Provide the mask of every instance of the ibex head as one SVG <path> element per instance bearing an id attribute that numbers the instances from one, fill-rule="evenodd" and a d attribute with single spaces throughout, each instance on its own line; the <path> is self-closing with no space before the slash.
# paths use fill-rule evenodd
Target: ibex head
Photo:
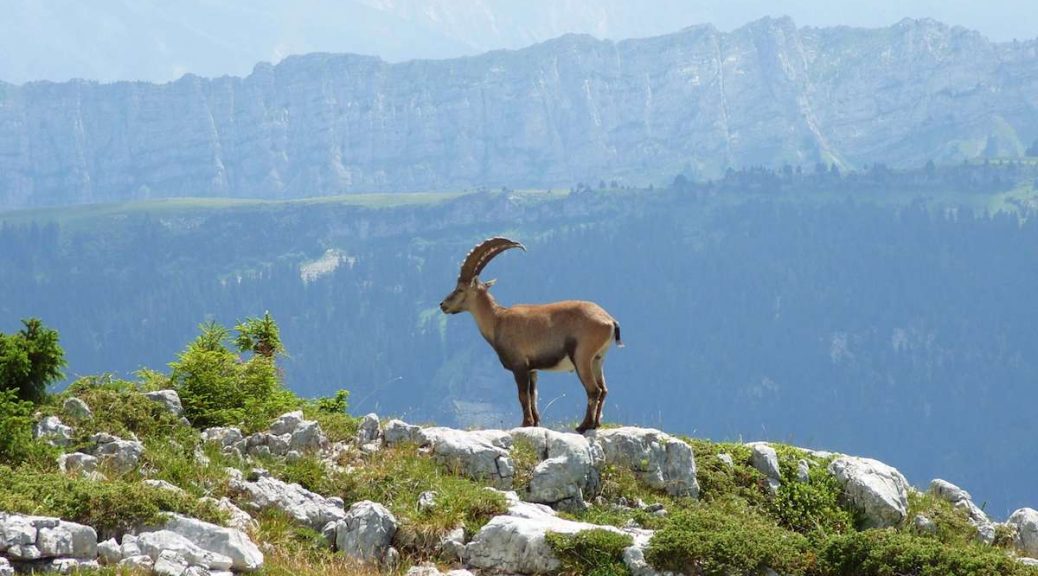
<path id="1" fill-rule="evenodd" d="M 521 243 L 502 237 L 495 237 L 484 241 L 472 249 L 462 263 L 456 287 L 440 304 L 441 310 L 448 314 L 455 314 L 468 310 L 477 293 L 481 291 L 485 292 L 493 285 L 494 281 L 483 282 L 477 277 L 485 266 L 497 255 L 509 249 L 517 247 L 525 251 L 525 247 Z"/>

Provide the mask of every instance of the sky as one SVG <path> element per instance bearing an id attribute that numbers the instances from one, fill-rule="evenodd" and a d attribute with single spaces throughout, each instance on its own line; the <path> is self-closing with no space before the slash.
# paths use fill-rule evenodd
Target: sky
<path id="1" fill-rule="evenodd" d="M 189 72 L 204 76 L 247 75 L 257 62 L 276 62 L 289 55 L 320 51 L 371 54 L 390 61 L 470 55 L 496 49 L 516 49 L 568 33 L 588 33 L 600 38 L 619 39 L 665 34 L 692 25 L 710 23 L 725 32 L 762 17 L 790 15 L 799 26 L 833 26 L 884 27 L 906 18 L 929 18 L 974 29 L 997 41 L 1038 38 L 1038 0 L 872 0 L 864 3 L 832 0 L 367 0 L 95 0 L 0 0 L 0 81 L 18 84 L 35 80 L 64 81 L 74 77 L 108 82 L 122 80 L 171 81 Z"/>

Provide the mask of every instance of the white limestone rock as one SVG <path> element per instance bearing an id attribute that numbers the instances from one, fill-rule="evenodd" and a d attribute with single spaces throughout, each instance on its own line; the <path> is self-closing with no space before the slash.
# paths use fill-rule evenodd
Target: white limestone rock
<path id="1" fill-rule="evenodd" d="M 99 462 L 97 458 L 89 454 L 78 452 L 73 453 L 61 454 L 58 458 L 59 469 L 64 473 L 77 475 L 95 479 L 99 479 L 103 478 L 97 468 Z"/>
<path id="2" fill-rule="evenodd" d="M 9 561 L 5 557 L 0 556 L 0 576 L 14 576 L 15 572 Z"/>
<path id="3" fill-rule="evenodd" d="M 83 422 L 93 418 L 92 412 L 87 404 L 81 399 L 74 397 L 69 397 L 62 403 L 62 411 L 74 422 Z"/>
<path id="4" fill-rule="evenodd" d="M 97 544 L 98 560 L 104 565 L 117 565 L 123 558 L 122 550 L 120 544 L 113 538 Z"/>
<path id="5" fill-rule="evenodd" d="M 98 458 L 103 466 L 118 474 L 126 474 L 136 469 L 144 449 L 143 444 L 136 440 L 126 440 L 104 433 L 100 433 L 92 435 L 91 440 L 94 444 L 91 453 Z"/>
<path id="6" fill-rule="evenodd" d="M 273 508 L 283 511 L 292 517 L 297 522 L 319 531 L 329 522 L 341 520 L 346 516 L 340 502 L 329 499 L 305 489 L 298 484 L 290 484 L 271 477 L 259 477 L 255 482 L 240 480 L 231 480 L 230 487 L 233 497 L 247 509 L 257 511 Z"/>
<path id="7" fill-rule="evenodd" d="M 57 526 L 38 526 L 36 545 L 40 552 L 42 558 L 72 558 L 88 560 L 94 560 L 97 556 L 97 535 L 95 530 L 91 527 L 76 523 L 63 521 L 58 521 Z"/>
<path id="8" fill-rule="evenodd" d="M 397 520 L 391 512 L 380 504 L 368 500 L 354 503 L 347 512 L 345 518 L 336 523 L 336 549 L 350 557 L 367 562 L 384 562 L 398 526 Z"/>
<path id="9" fill-rule="evenodd" d="M 160 551 L 154 563 L 153 571 L 156 576 L 184 576 L 190 564 L 190 562 L 180 552 L 170 549 Z"/>
<path id="10" fill-rule="evenodd" d="M 229 518 L 227 523 L 228 527 L 234 528 L 246 532 L 258 528 L 258 522 L 249 514 L 237 506 L 228 497 L 223 497 L 218 500 L 211 497 L 204 497 L 199 500 L 212 505 L 218 509 L 227 513 Z"/>
<path id="11" fill-rule="evenodd" d="M 362 418 L 356 436 L 356 444 L 360 446 L 379 443 L 383 437 L 383 430 L 377 414 L 373 413 L 369 413 Z"/>
<path id="12" fill-rule="evenodd" d="M 143 483 L 153 488 L 167 491 L 178 494 L 188 494 L 183 489 L 167 481 L 159 479 L 145 479 Z"/>
<path id="13" fill-rule="evenodd" d="M 606 463 L 624 467 L 635 472 L 643 482 L 654 488 L 664 490 L 672 496 L 698 497 L 699 487 L 696 477 L 696 467 L 692 448 L 686 443 L 658 430 L 632 427 L 622 427 L 613 429 L 600 429 L 588 434 L 592 442 L 601 448 Z"/>
<path id="14" fill-rule="evenodd" d="M 1006 523 L 1015 529 L 1014 546 L 1021 555 L 1032 558 L 1038 558 L 1038 512 L 1034 509 L 1025 507 L 1017 510 L 1012 513 Z"/>
<path id="15" fill-rule="evenodd" d="M 73 429 L 69 426 L 65 425 L 57 416 L 47 416 L 37 423 L 34 429 L 34 437 L 43 440 L 48 443 L 55 446 L 68 446 L 72 441 Z"/>
<path id="16" fill-rule="evenodd" d="M 183 408 L 181 400 L 178 394 L 175 390 L 167 389 L 151 392 L 147 392 L 143 395 L 151 400 L 160 404 L 169 412 L 176 416 L 182 416 L 183 412 Z"/>
<path id="17" fill-rule="evenodd" d="M 137 538 L 137 545 L 142 553 L 151 558 L 158 567 L 162 559 L 163 554 L 170 553 L 174 554 L 182 560 L 185 568 L 189 565 L 198 565 L 206 568 L 227 569 L 233 565 L 230 557 L 204 549 L 189 538 L 181 534 L 167 530 L 140 533 Z M 172 558 L 167 557 L 166 562 L 171 562 Z"/>
<path id="18" fill-rule="evenodd" d="M 421 428 L 415 435 L 419 445 L 430 452 L 434 459 L 470 478 L 485 481 L 498 488 L 510 488 L 514 471 L 509 452 L 513 440 L 508 432 L 497 430 L 483 430 L 465 431 L 442 427 Z"/>
<path id="19" fill-rule="evenodd" d="M 384 442 L 388 445 L 393 445 L 401 443 L 418 443 L 418 434 L 421 429 L 419 426 L 409 424 L 397 419 L 393 419 L 388 422 L 384 428 L 383 433 Z"/>
<path id="20" fill-rule="evenodd" d="M 273 422 L 268 429 L 271 434 L 278 436 L 286 434 L 291 435 L 305 419 L 302 411 L 294 411 L 282 415 Z"/>
<path id="21" fill-rule="evenodd" d="M 195 519 L 173 514 L 162 528 L 180 534 L 200 547 L 211 552 L 230 557 L 233 571 L 242 571 L 249 572 L 257 570 L 263 566 L 263 555 L 257 547 L 244 532 L 236 529 L 222 527 Z"/>
<path id="22" fill-rule="evenodd" d="M 132 570 L 148 573 L 152 571 L 154 566 L 154 560 L 148 555 L 140 554 L 126 557 L 118 563 L 118 566 Z"/>
<path id="23" fill-rule="evenodd" d="M 995 525 L 985 513 L 977 506 L 973 502 L 969 493 L 965 490 L 947 481 L 940 479 L 933 479 L 928 490 L 933 494 L 949 502 L 956 508 L 964 511 L 968 517 L 971 524 L 977 528 L 977 540 L 990 545 L 994 543 L 995 535 Z"/>
<path id="24" fill-rule="evenodd" d="M 866 527 L 875 528 L 895 526 L 906 517 L 908 504 L 907 499 L 909 484 L 901 473 L 892 467 L 873 459 L 856 457 L 843 456 L 832 461 L 827 468 L 837 479 L 843 488 L 843 497 L 852 505 L 863 513 Z"/>
<path id="25" fill-rule="evenodd" d="M 751 465 L 766 476 L 769 488 L 772 494 L 777 493 L 778 489 L 781 485 L 781 474 L 779 466 L 778 457 L 776 451 L 768 443 L 759 442 L 747 444 L 751 447 Z"/>
<path id="26" fill-rule="evenodd" d="M 62 575 L 69 574 L 77 574 L 81 572 L 87 572 L 99 569 L 101 565 L 95 560 L 88 560 L 77 558 L 54 558 L 46 567 L 46 572 L 55 572 Z"/>
<path id="27" fill-rule="evenodd" d="M 520 442 L 528 443 L 538 455 L 540 460 L 533 471 L 529 486 L 514 488 L 522 490 L 525 500 L 570 509 L 581 509 L 586 507 L 585 499 L 593 497 L 599 491 L 600 475 L 599 470 L 604 459 L 600 448 L 581 435 L 573 433 L 563 433 L 541 428 L 526 427 L 512 429 L 509 433 L 514 444 Z"/>

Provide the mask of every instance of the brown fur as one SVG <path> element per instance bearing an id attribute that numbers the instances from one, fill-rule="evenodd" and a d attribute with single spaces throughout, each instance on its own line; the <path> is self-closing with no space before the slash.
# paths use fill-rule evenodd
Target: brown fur
<path id="1" fill-rule="evenodd" d="M 454 291 L 439 305 L 445 313 L 454 314 L 466 311 L 472 313 L 482 335 L 497 353 L 502 365 L 514 375 L 523 412 L 522 426 L 538 426 L 540 421 L 537 405 L 537 371 L 555 368 L 559 363 L 567 360 L 571 363 L 587 393 L 587 407 L 583 421 L 576 429 L 580 433 L 599 426 L 607 390 L 602 367 L 605 355 L 614 339 L 619 343 L 619 325 L 607 312 L 595 303 L 583 301 L 564 301 L 547 304 L 504 307 L 497 304 L 488 291 L 492 283 L 481 282 L 477 276 L 467 279 L 461 277 Z"/>

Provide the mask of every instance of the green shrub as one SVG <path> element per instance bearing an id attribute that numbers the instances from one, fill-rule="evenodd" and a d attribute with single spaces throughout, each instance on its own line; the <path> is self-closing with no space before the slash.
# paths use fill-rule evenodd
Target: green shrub
<path id="1" fill-rule="evenodd" d="M 244 361 L 226 346 L 227 330 L 211 322 L 202 326 L 202 332 L 180 355 L 176 362 L 171 363 L 171 380 L 179 394 L 187 417 L 195 427 L 202 428 L 214 426 L 241 426 L 246 433 L 267 427 L 272 419 L 284 413 L 301 407 L 301 400 L 281 385 L 273 357 L 256 354 Z"/>
<path id="2" fill-rule="evenodd" d="M 911 529 L 913 520 L 917 514 L 922 514 L 934 522 L 936 529 L 936 533 L 932 535 L 922 535 L 937 539 L 943 543 L 964 546 L 971 544 L 975 541 L 977 534 L 977 528 L 970 523 L 966 510 L 957 509 L 950 503 L 941 498 L 929 493 L 910 492 L 908 497 L 909 505 L 905 528 Z"/>
<path id="3" fill-rule="evenodd" d="M 61 400 L 68 397 L 76 397 L 82 400 L 89 406 L 95 417 L 76 425 L 77 439 L 84 441 L 95 432 L 105 432 L 126 438 L 131 432 L 142 440 L 153 437 L 167 437 L 179 428 L 184 428 L 179 419 L 160 404 L 145 397 L 140 391 L 137 383 L 113 378 L 107 375 L 80 378 L 54 399 L 53 411 L 63 416 L 59 409 Z"/>
<path id="4" fill-rule="evenodd" d="M 780 526 L 806 535 L 817 541 L 833 534 L 845 533 L 855 527 L 855 515 L 841 504 L 842 487 L 833 475 L 828 472 L 826 463 L 817 461 L 798 449 L 790 446 L 775 445 L 782 476 L 782 483 L 774 497 L 770 498 L 765 508 Z M 797 476 L 798 462 L 803 459 L 813 462 L 809 469 L 807 482 L 802 482 Z"/>
<path id="5" fill-rule="evenodd" d="M 765 507 L 767 499 L 767 480 L 764 475 L 750 465 L 751 450 L 746 445 L 735 443 L 717 443 L 700 439 L 682 438 L 692 446 L 697 466 L 697 480 L 700 486 L 700 499 L 709 502 L 715 500 L 737 497 L 755 506 Z M 730 466 L 718 458 L 721 453 L 730 455 L 734 464 Z"/>
<path id="6" fill-rule="evenodd" d="M 795 576 L 805 575 L 813 565 L 813 557 L 809 550 L 808 540 L 802 535 L 780 528 L 738 499 L 731 498 L 713 502 L 708 505 L 694 506 L 671 513 L 662 529 L 657 530 L 646 552 L 646 559 L 658 569 L 712 576 L 759 575 L 769 568 L 786 575 Z"/>
<path id="7" fill-rule="evenodd" d="M 110 481 L 95 481 L 54 472 L 41 471 L 24 466 L 16 469 L 0 466 L 0 509 L 9 512 L 52 516 L 93 526 L 104 537 L 121 534 L 138 526 L 161 523 L 161 512 L 176 512 L 219 523 L 226 518 L 216 509 L 202 504 L 194 497 L 148 486 L 142 483 L 118 480 Z"/>
<path id="8" fill-rule="evenodd" d="M 562 564 L 561 575 L 566 576 L 626 576 L 630 573 L 623 561 L 623 550 L 633 544 L 632 536 L 602 529 L 594 529 L 571 534 L 565 534 L 548 532 L 545 539 Z"/>
<path id="9" fill-rule="evenodd" d="M 888 529 L 856 532 L 830 538 L 821 550 L 819 562 L 822 574 L 826 576 L 891 576 L 900 575 L 923 576 L 1038 576 L 1038 569 L 1024 566 L 1005 554 L 1001 549 L 975 544 L 952 546 L 933 538 L 921 537 Z"/>
<path id="10" fill-rule="evenodd" d="M 321 425 L 322 430 L 331 442 L 350 441 L 355 438 L 359 425 L 359 419 L 352 417 L 347 412 L 349 391 L 339 389 L 333 397 L 317 398 L 306 402 L 303 407 L 304 416 L 308 419 L 315 420 Z"/>
<path id="11" fill-rule="evenodd" d="M 44 398 L 49 384 L 64 377 L 61 369 L 66 365 L 63 350 L 59 344 L 59 337 L 56 331 L 45 327 L 40 320 L 33 318 L 22 321 L 24 328 L 15 334 L 7 335 L 0 333 L 0 390 L 14 390 L 20 399 L 39 404 Z"/>
<path id="12" fill-rule="evenodd" d="M 0 390 L 0 461 L 10 464 L 17 464 L 31 460 L 49 460 L 56 456 L 57 451 L 41 442 L 34 441 L 32 432 L 33 424 L 33 403 L 19 399 L 17 390 Z"/>

